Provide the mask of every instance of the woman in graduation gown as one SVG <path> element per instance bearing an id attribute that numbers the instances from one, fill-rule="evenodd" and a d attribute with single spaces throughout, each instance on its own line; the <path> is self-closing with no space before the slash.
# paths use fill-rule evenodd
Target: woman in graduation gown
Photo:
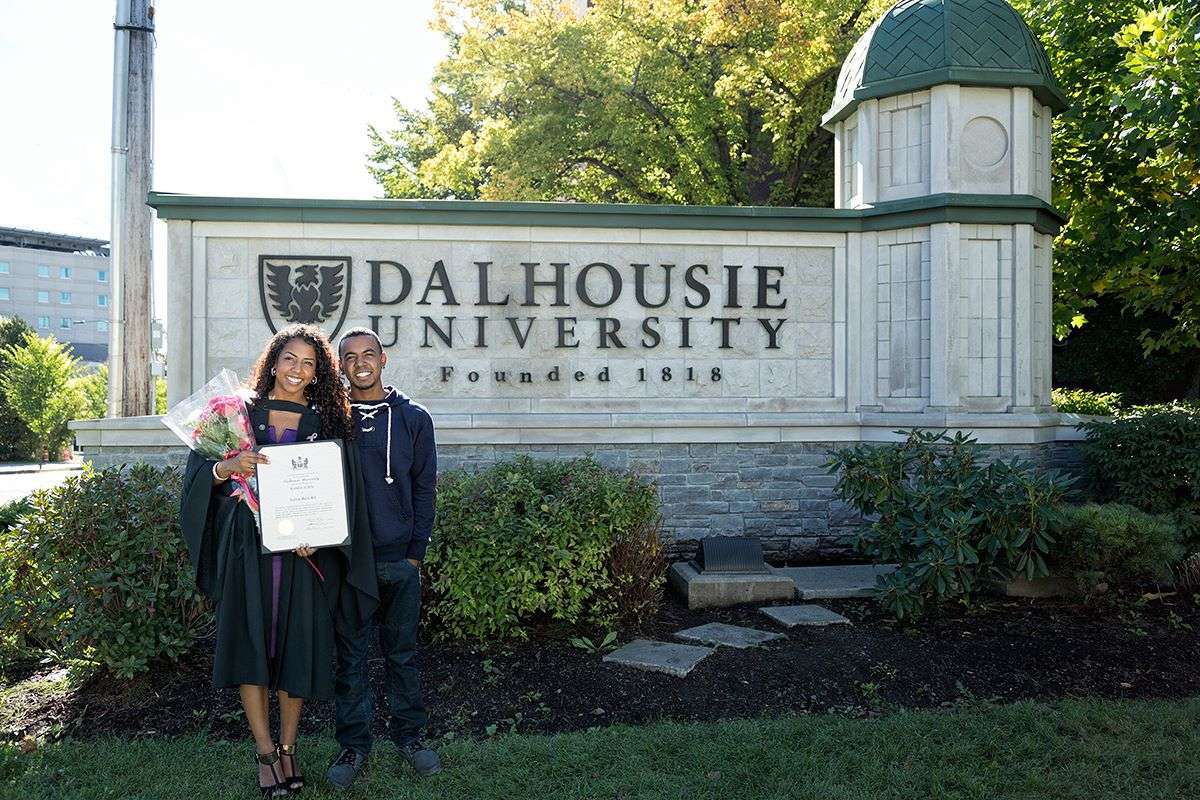
<path id="1" fill-rule="evenodd" d="M 267 457 L 251 450 L 217 463 L 192 451 L 186 470 L 181 501 L 181 522 L 199 587 L 214 603 L 217 626 L 212 683 L 219 688 L 237 686 L 256 745 L 260 788 L 265 796 L 280 796 L 299 790 L 304 784 L 295 759 L 295 745 L 304 699 L 332 696 L 335 620 L 352 627 L 366 623 L 379 600 L 364 489 L 353 441 L 347 390 L 340 379 L 330 343 L 320 328 L 295 324 L 276 333 L 257 360 L 250 381 L 256 397 L 249 405 L 251 424 L 259 445 L 342 439 L 351 537 L 346 546 L 316 549 L 301 548 L 286 554 L 263 553 L 252 512 L 232 495 L 234 473 L 251 474 Z M 280 715 L 279 747 L 271 736 L 268 707 L 269 689 L 276 690 Z"/>

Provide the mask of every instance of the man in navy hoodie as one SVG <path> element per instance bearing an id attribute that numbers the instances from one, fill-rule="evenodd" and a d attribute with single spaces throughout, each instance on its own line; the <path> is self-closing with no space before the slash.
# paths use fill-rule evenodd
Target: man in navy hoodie
<path id="1" fill-rule="evenodd" d="M 349 329 L 338 342 L 342 373 L 348 379 L 373 539 L 381 602 L 375 616 L 385 668 L 386 693 L 389 715 L 388 732 L 403 756 L 421 776 L 442 770 L 437 754 L 422 744 L 420 736 L 427 722 L 415 654 L 421 594 L 420 569 L 432 531 L 436 488 L 436 453 L 433 423 L 427 411 L 391 386 L 382 385 L 382 371 L 387 361 L 378 336 L 368 328 Z M 337 630 L 336 737 L 342 749 L 327 773 L 336 788 L 348 788 L 363 767 L 371 749 L 372 692 L 368 676 L 369 626 L 357 631 Z"/>

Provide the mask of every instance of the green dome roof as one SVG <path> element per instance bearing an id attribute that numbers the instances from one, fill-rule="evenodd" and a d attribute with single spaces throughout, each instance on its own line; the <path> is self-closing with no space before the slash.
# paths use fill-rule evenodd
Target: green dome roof
<path id="1" fill-rule="evenodd" d="M 974 86 L 1029 87 L 1040 101 L 1056 112 L 1068 106 L 1052 75 L 1045 52 L 1020 15 L 1003 0 L 900 0 L 869 28 L 852 49 L 842 67 L 833 103 L 823 120 L 826 125 L 850 115 L 861 100 L 905 93 L 947 83 Z"/>

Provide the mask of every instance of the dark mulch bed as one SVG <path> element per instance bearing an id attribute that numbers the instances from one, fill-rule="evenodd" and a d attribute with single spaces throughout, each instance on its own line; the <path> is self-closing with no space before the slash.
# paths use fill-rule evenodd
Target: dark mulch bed
<path id="1" fill-rule="evenodd" d="M 510 731 L 549 733 L 620 723 L 640 723 L 655 720 L 704 720 L 831 711 L 865 716 L 892 708 L 946 707 L 966 703 L 1086 696 L 1109 698 L 1167 698 L 1200 694 L 1200 607 L 1188 597 L 1146 603 L 1089 607 L 1065 602 L 992 600 L 972 612 L 951 609 L 914 627 L 897 626 L 870 601 L 828 601 L 823 604 L 851 618 L 853 626 L 787 631 L 786 638 L 753 650 L 719 649 L 684 679 L 614 666 L 563 641 L 536 641 L 488 651 L 453 645 L 425 644 L 421 652 L 425 693 L 431 716 L 430 736 L 479 735 Z M 236 692 L 209 688 L 209 646 L 202 642 L 185 664 L 130 682 L 95 680 L 75 692 L 7 699 L 3 739 L 46 734 L 144 736 L 208 731 L 215 737 L 242 738 L 247 734 Z M 776 626 L 751 607 L 692 612 L 669 600 L 649 637 L 668 641 L 674 631 L 714 620 L 775 631 Z M 306 710 L 304 725 L 309 733 L 330 728 L 333 704 L 319 701 Z M 378 708 L 385 707 L 380 688 L 382 661 L 372 661 Z"/>

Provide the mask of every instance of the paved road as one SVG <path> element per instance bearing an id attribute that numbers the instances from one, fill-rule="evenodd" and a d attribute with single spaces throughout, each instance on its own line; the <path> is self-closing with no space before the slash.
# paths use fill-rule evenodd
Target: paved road
<path id="1" fill-rule="evenodd" d="M 8 474 L 0 474 L 0 503 L 6 503 L 24 496 L 36 490 L 50 488 L 57 485 L 71 476 L 80 474 L 78 470 L 53 470 L 55 471 Z"/>

